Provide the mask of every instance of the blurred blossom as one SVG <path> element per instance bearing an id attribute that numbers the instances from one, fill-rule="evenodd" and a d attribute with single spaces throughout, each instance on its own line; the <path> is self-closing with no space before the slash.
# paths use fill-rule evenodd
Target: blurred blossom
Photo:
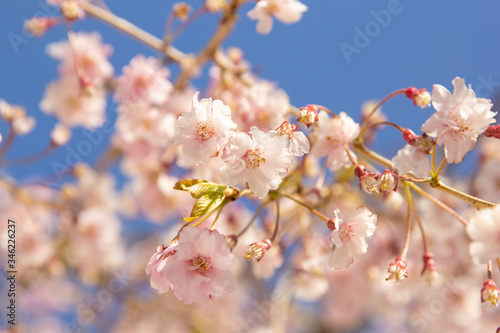
<path id="1" fill-rule="evenodd" d="M 467 232 L 472 240 L 469 249 L 470 254 L 475 262 L 484 264 L 488 262 L 488 260 L 500 257 L 500 242 L 498 241 L 500 238 L 500 207 L 498 204 L 493 208 L 483 209 L 477 212 L 470 220 L 470 222 L 467 228 Z"/>
<path id="2" fill-rule="evenodd" d="M 113 51 L 112 45 L 102 43 L 100 34 L 96 32 L 85 33 L 85 32 L 74 33 L 71 43 L 67 40 L 49 44 L 46 49 L 48 54 L 52 57 L 62 62 L 58 68 L 61 76 L 69 76 L 77 74 L 76 69 L 81 69 L 84 75 L 92 81 L 96 83 L 102 83 L 113 75 L 114 70 L 111 64 L 108 60 Z"/>
<path id="3" fill-rule="evenodd" d="M 257 32 L 261 34 L 267 34 L 271 32 L 273 25 L 273 16 L 280 21 L 287 24 L 295 23 L 301 19 L 302 15 L 309 8 L 297 0 L 261 0 L 256 3 L 256 7 L 247 13 L 248 17 L 254 20 L 258 20 L 257 25 Z"/>
<path id="4" fill-rule="evenodd" d="M 173 86 L 168 80 L 171 72 L 165 67 L 159 65 L 159 60 L 152 57 L 147 58 L 142 55 L 138 55 L 132 59 L 129 64 L 123 68 L 123 74 L 117 79 L 114 97 L 119 103 L 132 102 L 136 102 L 143 101 L 158 105 L 164 104 L 168 99 L 173 90 Z"/>
<path id="5" fill-rule="evenodd" d="M 345 150 L 345 145 L 351 143 L 358 135 L 360 131 L 359 125 L 352 120 L 346 113 L 341 112 L 338 117 L 330 118 L 325 111 L 319 113 L 318 127 L 314 131 L 316 137 L 311 149 L 311 154 L 317 158 L 327 156 L 326 164 L 332 172 L 344 167 L 348 167 L 352 164 Z"/>

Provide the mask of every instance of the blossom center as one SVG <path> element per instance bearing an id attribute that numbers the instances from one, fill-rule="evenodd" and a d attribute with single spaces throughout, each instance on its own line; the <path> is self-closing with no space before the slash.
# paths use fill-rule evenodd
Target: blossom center
<path id="1" fill-rule="evenodd" d="M 199 122 L 196 126 L 198 137 L 201 141 L 205 141 L 211 138 L 215 135 L 215 133 L 212 122 Z"/>
<path id="2" fill-rule="evenodd" d="M 190 270 L 201 272 L 204 272 L 212 268 L 210 258 L 206 258 L 198 256 L 191 259 L 189 263 L 188 268 Z"/>
<path id="3" fill-rule="evenodd" d="M 291 140 L 293 136 L 293 132 L 295 132 L 297 127 L 296 125 L 291 124 L 286 121 L 285 121 L 276 129 L 279 135 L 282 136 L 287 136 L 287 137 L 289 141 Z"/>
<path id="4" fill-rule="evenodd" d="M 347 224 L 343 224 L 340 228 L 339 233 L 340 238 L 343 243 L 350 240 L 357 235 L 355 233 L 352 229 L 352 226 Z"/>
<path id="5" fill-rule="evenodd" d="M 260 167 L 260 164 L 265 162 L 266 161 L 264 157 L 262 157 L 263 153 L 260 149 L 249 149 L 244 156 L 247 168 L 250 167 L 254 169 Z"/>

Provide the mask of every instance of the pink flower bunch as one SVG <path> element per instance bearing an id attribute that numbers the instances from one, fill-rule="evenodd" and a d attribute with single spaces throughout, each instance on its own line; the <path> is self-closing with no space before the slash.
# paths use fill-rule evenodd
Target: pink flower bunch
<path id="1" fill-rule="evenodd" d="M 235 261 L 226 242 L 225 237 L 215 230 L 199 229 L 187 226 L 180 232 L 178 241 L 165 248 L 160 246 L 150 260 L 146 269 L 146 273 L 151 275 L 151 286 L 156 289 L 158 293 L 164 293 L 171 289 L 179 300 L 187 304 L 194 302 L 207 302 L 218 296 L 235 291 L 236 287 L 235 279 L 229 270 Z"/>

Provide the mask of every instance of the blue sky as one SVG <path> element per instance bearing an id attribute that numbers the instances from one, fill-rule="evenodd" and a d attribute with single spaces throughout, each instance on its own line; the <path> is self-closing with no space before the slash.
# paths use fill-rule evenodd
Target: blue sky
<path id="1" fill-rule="evenodd" d="M 255 31 L 255 22 L 248 19 L 245 14 L 252 8 L 251 4 L 244 5 L 237 27 L 224 45 L 242 47 L 246 57 L 265 78 L 275 82 L 289 94 L 292 104 L 299 106 L 311 103 L 322 104 L 337 112 L 344 111 L 357 120 L 361 103 L 369 99 L 380 99 L 392 91 L 412 85 L 432 89 L 432 84 L 439 83 L 452 90 L 451 81 L 455 76 L 461 76 L 475 89 L 480 97 L 493 98 L 500 83 L 500 44 L 497 40 L 500 30 L 500 1 L 433 1 L 401 0 L 379 1 L 304 1 L 309 8 L 300 22 L 289 26 L 276 22 L 270 36 L 260 36 Z M 48 133 L 55 122 L 54 118 L 39 112 L 38 105 L 47 83 L 57 77 L 56 62 L 45 54 L 45 44 L 66 38 L 63 26 L 53 29 L 40 39 L 23 34 L 23 20 L 34 15 L 55 14 L 55 10 L 45 5 L 42 0 L 4 2 L 0 17 L 0 97 L 10 103 L 23 105 L 38 119 L 37 127 L 32 134 L 17 141 L 6 157 L 17 157 L 41 150 L 48 141 Z M 105 2 L 112 11 L 157 36 L 162 37 L 166 17 L 174 1 L 127 1 L 109 0 Z M 92 19 L 73 25 L 75 30 L 100 31 L 105 42 L 113 44 L 115 49 L 111 59 L 117 74 L 136 53 L 156 56 L 156 52 L 100 22 Z M 410 101 L 400 97 L 388 103 L 383 109 L 391 120 L 418 131 L 421 125 L 430 115 L 432 109 L 423 110 L 413 107 Z M 185 52 L 195 52 L 203 46 L 216 25 L 217 15 L 209 15 L 191 26 L 173 45 Z M 47 175 L 52 172 L 51 161 L 64 159 L 69 151 L 63 149 L 42 162 L 10 171 L 22 178 L 31 174 Z M 388 135 L 380 135 L 377 147 L 380 151 L 393 152 L 403 146 L 402 140 L 394 140 L 395 132 L 387 130 Z M 87 157 L 90 163 L 95 160 L 105 145 L 99 142 Z M 340 45 L 356 47 L 357 51 L 346 57 Z M 69 146 L 75 145 L 85 136 L 77 130 Z M 109 99 L 108 116 L 111 121 L 114 117 L 113 102 Z M 200 88 L 204 87 L 206 76 L 202 76 L 194 82 Z M 201 0 L 187 1 L 196 9 L 202 4 Z M 5 136 L 5 125 L 0 123 L 0 132 Z"/>

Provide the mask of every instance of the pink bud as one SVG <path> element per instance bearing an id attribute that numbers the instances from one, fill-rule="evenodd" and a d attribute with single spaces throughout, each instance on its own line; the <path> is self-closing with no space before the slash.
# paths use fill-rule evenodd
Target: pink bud
<path id="1" fill-rule="evenodd" d="M 483 134 L 484 135 L 487 137 L 491 137 L 495 138 L 500 139 L 500 125 L 490 125 Z"/>

